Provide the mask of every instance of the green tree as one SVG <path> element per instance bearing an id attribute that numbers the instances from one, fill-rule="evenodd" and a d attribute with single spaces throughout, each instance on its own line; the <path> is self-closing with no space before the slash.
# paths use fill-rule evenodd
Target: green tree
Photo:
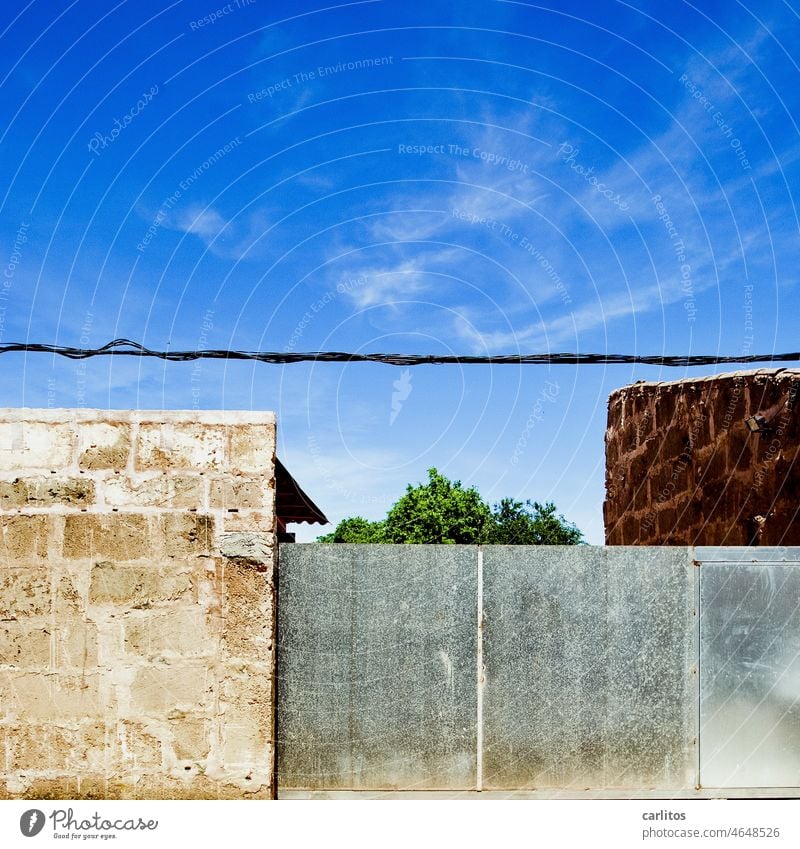
<path id="1" fill-rule="evenodd" d="M 318 542 L 329 543 L 381 543 L 389 541 L 385 538 L 385 529 L 384 522 L 371 522 L 359 516 L 342 520 L 331 533 L 318 537 Z"/>
<path id="2" fill-rule="evenodd" d="M 429 482 L 415 487 L 408 485 L 405 495 L 389 510 L 385 524 L 387 542 L 431 544 L 435 543 L 454 544 L 480 543 L 487 541 L 491 523 L 491 510 L 474 488 L 464 489 L 459 481 L 451 482 L 434 468 L 428 470 Z"/>
<path id="3" fill-rule="evenodd" d="M 460 481 L 451 481 L 433 468 L 428 471 L 428 483 L 408 486 L 406 492 L 390 509 L 385 520 L 373 522 L 357 517 L 342 520 L 332 533 L 319 537 L 317 541 L 328 543 L 513 544 L 543 545 L 547 544 L 568 545 L 583 542 L 582 532 L 557 513 L 554 503 L 521 502 L 508 498 L 502 500 L 491 509 L 474 488 L 464 488 Z"/>
<path id="4" fill-rule="evenodd" d="M 495 505 L 493 513 L 493 525 L 489 540 L 492 544 L 521 545 L 575 545 L 583 542 L 583 534 L 578 528 L 556 512 L 557 508 L 554 503 L 548 502 L 543 505 L 537 502 L 527 501 L 523 503 L 506 497 Z"/>

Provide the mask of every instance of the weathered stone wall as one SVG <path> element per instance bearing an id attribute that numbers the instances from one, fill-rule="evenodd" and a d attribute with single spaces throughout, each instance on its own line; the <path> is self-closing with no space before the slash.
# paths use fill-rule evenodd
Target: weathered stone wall
<path id="1" fill-rule="evenodd" d="M 270 798 L 273 778 L 273 601 L 275 417 L 273 413 L 0 410 L 0 798 Z"/>
<path id="2" fill-rule="evenodd" d="M 800 545 L 800 397 L 800 369 L 776 369 L 745 372 L 666 383 L 639 383 L 619 389 L 610 396 L 606 445 L 606 497 L 604 512 L 607 545 Z M 759 413 L 769 425 L 765 432 L 751 433 L 744 420 Z"/>

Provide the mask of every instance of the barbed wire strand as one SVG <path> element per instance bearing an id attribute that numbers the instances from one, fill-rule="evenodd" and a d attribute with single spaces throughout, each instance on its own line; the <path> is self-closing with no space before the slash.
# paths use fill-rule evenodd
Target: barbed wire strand
<path id="1" fill-rule="evenodd" d="M 75 360 L 81 360 L 99 356 L 123 356 L 148 357 L 174 362 L 185 362 L 203 359 L 236 360 L 254 361 L 272 364 L 289 364 L 303 362 L 371 362 L 399 366 L 410 366 L 444 364 L 471 365 L 495 364 L 549 365 L 639 364 L 672 367 L 682 367 L 765 362 L 800 362 L 800 352 L 727 356 L 719 355 L 651 355 L 580 353 L 559 352 L 555 353 L 479 355 L 458 355 L 379 353 L 360 353 L 329 351 L 319 352 L 260 352 L 218 349 L 186 351 L 156 351 L 128 339 L 116 339 L 100 347 L 91 349 L 38 343 L 0 343 L 0 354 L 20 352 L 31 353 L 49 353 Z"/>

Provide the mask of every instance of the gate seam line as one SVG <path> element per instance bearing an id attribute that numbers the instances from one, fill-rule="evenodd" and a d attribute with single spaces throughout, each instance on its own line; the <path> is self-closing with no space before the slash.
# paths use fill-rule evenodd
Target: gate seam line
<path id="1" fill-rule="evenodd" d="M 476 652 L 477 664 L 477 696 L 476 700 L 477 710 L 476 737 L 476 791 L 481 792 L 483 785 L 483 550 L 479 545 L 477 552 L 477 648 Z"/>
<path id="2" fill-rule="evenodd" d="M 696 710 L 695 717 L 697 743 L 695 757 L 695 785 L 697 790 L 702 789 L 702 737 L 701 733 L 702 713 L 702 674 L 701 670 L 702 658 L 702 633 L 703 603 L 702 599 L 703 563 L 696 556 L 693 549 L 692 556 L 694 568 L 695 588 L 694 586 L 696 617 L 695 633 L 696 651 L 696 684 L 694 690 Z"/>

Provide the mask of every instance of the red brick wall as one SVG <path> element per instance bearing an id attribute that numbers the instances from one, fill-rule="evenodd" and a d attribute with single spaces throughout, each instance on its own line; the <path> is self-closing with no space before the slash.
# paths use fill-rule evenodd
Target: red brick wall
<path id="1" fill-rule="evenodd" d="M 800 545 L 800 396 L 800 369 L 780 369 L 743 372 L 667 383 L 639 383 L 619 389 L 610 396 L 606 442 L 606 496 L 604 514 L 607 545 Z M 769 422 L 769 432 L 751 434 L 744 419 L 759 413 Z"/>

